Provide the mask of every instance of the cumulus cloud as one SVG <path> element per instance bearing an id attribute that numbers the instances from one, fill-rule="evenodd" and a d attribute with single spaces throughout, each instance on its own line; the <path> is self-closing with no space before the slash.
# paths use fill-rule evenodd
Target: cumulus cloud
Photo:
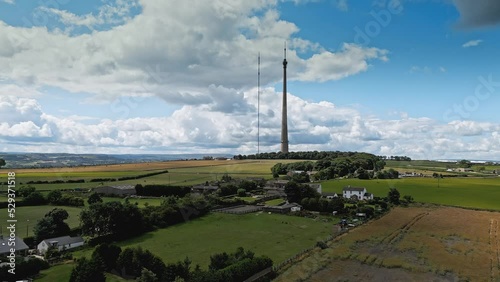
<path id="1" fill-rule="evenodd" d="M 453 0 L 454 3 L 460 13 L 461 17 L 460 22 L 460 26 L 465 27 L 477 27 L 493 25 L 500 23 L 500 2 L 496 0 L 478 0 L 474 1 L 466 0 Z"/>
<path id="2" fill-rule="evenodd" d="M 255 153 L 257 145 L 257 115 L 255 111 L 240 112 L 234 111 L 216 111 L 209 105 L 185 105 L 168 116 L 151 118 L 97 119 L 76 116 L 58 117 L 46 114 L 36 99 L 11 97 L 1 97 L 0 110 L 2 121 L 0 125 L 0 137 L 6 149 L 15 151 L 22 147 L 22 151 L 88 153 L 92 152 L 111 153 L 181 153 L 187 150 L 194 153 Z M 289 93 L 288 117 L 290 149 L 294 151 L 305 150 L 340 150 L 369 152 L 379 155 L 407 155 L 413 158 L 428 159 L 453 158 L 488 159 L 493 154 L 500 152 L 500 126 L 494 123 L 467 121 L 454 121 L 444 124 L 432 119 L 403 117 L 397 121 L 365 116 L 355 108 L 341 107 L 329 102 L 313 102 L 304 100 Z M 281 93 L 270 87 L 261 90 L 260 105 L 260 147 L 262 151 L 278 151 L 280 144 L 281 110 Z M 257 101 L 256 88 L 241 93 L 245 105 L 255 110 Z"/>
<path id="3" fill-rule="evenodd" d="M 481 42 L 482 44 L 482 40 L 473 40 L 469 41 L 463 44 L 462 47 L 465 48 L 473 47 L 478 46 Z"/>
<path id="4" fill-rule="evenodd" d="M 158 96 L 170 103 L 181 105 L 197 105 L 203 103 L 212 103 L 212 109 L 228 111 L 228 101 L 216 98 L 213 92 L 228 89 L 241 101 L 241 90 L 247 90 L 255 85 L 257 53 L 261 52 L 261 85 L 275 83 L 281 79 L 281 62 L 283 58 L 283 42 L 288 41 L 289 80 L 316 81 L 336 80 L 368 70 L 373 62 L 387 59 L 388 51 L 376 48 L 369 48 L 346 43 L 343 49 L 336 52 L 325 51 L 320 44 L 296 36 L 300 28 L 293 23 L 280 19 L 276 0 L 244 1 L 203 1 L 185 2 L 157 0 L 139 1 L 141 12 L 133 17 L 126 17 L 134 2 L 116 0 L 112 6 L 104 5 L 97 14 L 77 15 L 53 8 L 39 8 L 55 16 L 66 26 L 85 26 L 96 29 L 89 33 L 70 35 L 59 30 L 51 30 L 45 27 L 14 27 L 0 21 L 0 76 L 14 82 L 35 88 L 44 86 L 55 87 L 74 93 L 87 93 L 95 95 L 92 101 L 110 102 L 123 95 L 139 97 Z M 95 28 L 102 24 L 113 24 L 113 18 L 125 19 L 122 23 L 105 30 Z M 233 100 L 231 104 L 241 107 L 240 111 L 248 110 L 245 104 Z M 312 54 L 311 58 L 302 58 L 299 54 Z"/>
<path id="5" fill-rule="evenodd" d="M 139 6 L 138 0 L 129 1 L 131 0 L 116 0 L 114 1 L 107 1 L 107 3 L 99 7 L 97 14 L 90 13 L 83 15 L 79 15 L 63 10 L 42 6 L 38 8 L 40 11 L 56 17 L 61 22 L 70 28 L 74 26 L 84 26 L 92 30 L 93 30 L 103 25 L 113 25 L 122 24 L 130 19 L 131 10 Z"/>
<path id="6" fill-rule="evenodd" d="M 314 55 L 304 63 L 304 72 L 298 74 L 298 79 L 306 81 L 320 81 L 337 80 L 368 70 L 369 66 L 368 61 L 376 59 L 384 61 L 388 60 L 387 55 L 389 50 L 362 47 L 354 44 L 349 44 L 345 43 L 341 51 L 336 53 L 329 52 L 327 51 Z"/>

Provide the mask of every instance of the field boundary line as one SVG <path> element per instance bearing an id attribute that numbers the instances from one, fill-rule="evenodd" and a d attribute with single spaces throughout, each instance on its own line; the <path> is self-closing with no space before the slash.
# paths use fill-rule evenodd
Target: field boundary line
<path id="1" fill-rule="evenodd" d="M 499 227 L 498 220 L 495 220 L 496 225 L 494 229 L 495 230 L 494 239 L 496 240 L 494 240 L 496 247 L 495 246 L 496 251 L 497 263 L 497 269 L 499 273 L 500 271 L 500 245 L 499 241 L 498 234 Z"/>
<path id="2" fill-rule="evenodd" d="M 429 212 L 425 212 L 419 214 L 415 216 L 409 221 L 404 224 L 399 228 L 393 231 L 388 235 L 383 238 L 380 242 L 381 244 L 386 243 L 390 245 L 396 242 L 396 240 L 400 238 L 405 233 L 414 225 L 419 221 L 425 216 L 429 214 Z"/>

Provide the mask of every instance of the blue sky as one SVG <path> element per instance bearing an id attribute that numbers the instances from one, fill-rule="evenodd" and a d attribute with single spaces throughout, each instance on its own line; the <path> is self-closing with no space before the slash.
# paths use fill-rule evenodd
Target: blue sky
<path id="1" fill-rule="evenodd" d="M 436 159 L 451 158 L 490 159 L 500 152 L 500 116 L 497 109 L 500 99 L 500 72 L 495 60 L 499 55 L 500 5 L 494 0 L 380 0 L 366 1 L 338 0 L 186 1 L 182 2 L 151 0 L 94 0 L 90 1 L 58 0 L 50 1 L 0 0 L 0 151 L 91 153 L 255 153 L 257 145 L 257 53 L 261 53 L 260 131 L 263 151 L 279 151 L 283 44 L 287 42 L 290 150 L 341 150 L 364 151 L 380 155 L 407 155 L 414 158 Z"/>

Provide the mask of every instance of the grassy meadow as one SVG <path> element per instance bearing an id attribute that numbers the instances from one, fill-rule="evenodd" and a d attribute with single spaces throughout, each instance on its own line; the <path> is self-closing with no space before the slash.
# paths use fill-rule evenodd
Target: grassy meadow
<path id="1" fill-rule="evenodd" d="M 205 270 L 210 262 L 210 256 L 215 253 L 228 252 L 233 252 L 240 246 L 248 250 L 252 250 L 258 256 L 265 255 L 271 258 L 275 263 L 279 263 L 304 249 L 314 246 L 318 240 L 323 240 L 330 235 L 336 222 L 327 222 L 305 218 L 259 212 L 245 215 L 236 215 L 220 213 L 213 213 L 204 217 L 166 228 L 157 230 L 132 239 L 117 243 L 122 249 L 128 247 L 141 247 L 149 250 L 160 257 L 165 263 L 176 262 L 183 259 L 187 256 L 191 259 L 193 269 L 197 263 Z M 41 272 L 41 276 L 35 281 L 68 281 L 72 268 L 74 264 L 57 265 Z M 73 257 L 78 258 L 83 256 L 90 257 L 93 249 L 84 249 L 73 252 Z M 110 275 L 107 281 L 125 281 L 118 277 Z"/>
<path id="2" fill-rule="evenodd" d="M 500 210 L 500 206 L 499 202 L 500 196 L 500 178 L 479 178 L 467 177 L 465 178 L 442 178 L 438 180 L 437 178 L 408 178 L 389 180 L 364 180 L 354 179 L 332 180 L 326 181 L 322 183 L 322 188 L 323 192 L 329 192 L 342 193 L 342 188 L 349 185 L 357 187 L 366 187 L 367 191 L 379 197 L 385 197 L 391 188 L 395 188 L 400 192 L 401 196 L 410 195 L 418 202 L 432 203 L 465 207 L 487 209 Z"/>
<path id="3" fill-rule="evenodd" d="M 64 221 L 72 228 L 75 228 L 79 226 L 79 216 L 82 208 L 73 207 L 59 206 L 43 205 L 45 206 L 38 206 L 16 207 L 16 217 L 17 221 L 16 226 L 16 231 L 20 238 L 25 238 L 27 233 L 29 237 L 33 235 L 33 228 L 38 220 L 42 218 L 47 213 L 54 208 L 58 207 L 63 209 L 67 211 L 69 215 L 68 219 Z M 8 217 L 7 209 L 0 209 L 0 222 L 3 222 L 2 227 L 2 233 L 7 235 L 6 224 Z"/>

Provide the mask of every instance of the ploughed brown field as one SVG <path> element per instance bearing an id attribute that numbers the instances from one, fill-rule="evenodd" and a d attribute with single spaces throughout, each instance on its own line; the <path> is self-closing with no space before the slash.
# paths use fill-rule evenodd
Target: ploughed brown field
<path id="1" fill-rule="evenodd" d="M 430 207 L 395 208 L 387 215 L 380 219 L 359 227 L 332 241 L 327 249 L 315 253 L 285 271 L 276 281 L 436 281 L 500 281 L 500 213 L 438 206 Z"/>

